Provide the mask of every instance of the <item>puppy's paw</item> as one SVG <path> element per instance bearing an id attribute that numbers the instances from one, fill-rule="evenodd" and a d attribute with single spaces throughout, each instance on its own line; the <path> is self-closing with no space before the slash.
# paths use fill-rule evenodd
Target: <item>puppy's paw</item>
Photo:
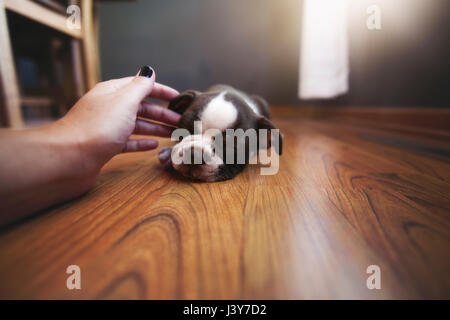
<path id="1" fill-rule="evenodd" d="M 159 160 L 162 165 L 165 168 L 163 169 L 168 169 L 172 168 L 172 163 L 171 156 L 172 148 L 170 147 L 166 147 L 160 149 L 158 154 Z"/>

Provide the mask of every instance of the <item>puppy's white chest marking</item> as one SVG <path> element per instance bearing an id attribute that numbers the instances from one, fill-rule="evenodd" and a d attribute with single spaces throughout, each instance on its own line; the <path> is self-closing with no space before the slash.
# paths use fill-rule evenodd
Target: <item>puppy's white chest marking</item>
<path id="1" fill-rule="evenodd" d="M 210 129 L 217 129 L 222 131 L 230 127 L 236 121 L 238 114 L 236 107 L 230 102 L 225 100 L 225 91 L 218 96 L 211 100 L 208 104 L 204 109 L 199 119 L 202 121 L 202 131 Z"/>

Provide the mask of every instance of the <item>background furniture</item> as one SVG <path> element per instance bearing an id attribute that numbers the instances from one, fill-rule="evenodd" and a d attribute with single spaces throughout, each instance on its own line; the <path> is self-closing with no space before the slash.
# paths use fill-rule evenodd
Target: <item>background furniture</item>
<path id="1" fill-rule="evenodd" d="M 13 128 L 20 128 L 25 125 L 21 108 L 22 104 L 37 106 L 57 104 L 62 106 L 59 111 L 63 112 L 74 99 L 78 98 L 97 83 L 100 77 L 98 53 L 98 33 L 97 12 L 93 0 L 69 1 L 63 1 L 41 0 L 36 2 L 28 0 L 0 0 L 0 81 L 3 95 L 2 104 L 4 124 Z M 27 52 L 35 49 L 35 45 L 30 45 L 33 40 L 38 41 L 40 45 L 47 45 L 48 56 L 40 58 L 39 62 L 48 61 L 55 75 L 62 74 L 64 78 L 59 81 L 61 87 L 47 84 L 43 94 L 28 96 L 25 91 L 19 84 L 15 49 L 19 52 Z M 68 16 L 65 11 L 69 4 L 78 4 L 81 9 L 81 29 L 71 29 L 67 27 L 66 22 Z M 9 29 L 10 24 L 22 26 L 29 22 L 23 21 L 23 17 L 34 22 L 34 25 Z M 39 32 L 57 33 L 63 36 L 62 40 L 54 36 L 48 39 Z M 69 56 L 62 54 L 60 65 L 56 64 L 59 52 L 64 52 L 65 47 L 69 48 Z M 20 16 L 19 21 L 8 21 L 8 16 L 10 12 Z M 67 89 L 61 88 L 66 84 L 72 84 L 72 93 L 67 93 Z M 64 103 L 64 96 L 70 96 L 69 103 Z M 16 39 L 15 32 L 21 33 Z M 73 79 L 66 79 L 68 74 Z M 42 25 L 50 28 L 41 28 Z M 38 34 L 33 36 L 34 31 Z M 65 45 L 66 41 L 69 45 Z"/>

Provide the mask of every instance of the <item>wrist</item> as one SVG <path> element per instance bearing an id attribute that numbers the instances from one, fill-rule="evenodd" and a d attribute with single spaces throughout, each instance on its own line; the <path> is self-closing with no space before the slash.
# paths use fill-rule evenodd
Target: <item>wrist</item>
<path id="1" fill-rule="evenodd" d="M 57 163 L 60 167 L 61 173 L 64 178 L 82 179 L 97 176 L 102 166 L 89 150 L 89 143 L 81 131 L 75 128 L 70 128 L 62 119 L 42 129 L 41 128 L 44 141 L 46 141 L 47 145 L 57 159 Z"/>
<path id="2" fill-rule="evenodd" d="M 78 141 L 66 131 L 61 129 L 57 123 L 42 128 L 13 131 L 9 129 L 0 136 L 2 145 L 0 152 L 3 164 L 0 170 L 0 224 L 9 222 L 59 202 L 68 200 L 87 192 L 94 184 L 100 168 L 96 167 L 84 159 L 82 153 L 78 147 Z"/>

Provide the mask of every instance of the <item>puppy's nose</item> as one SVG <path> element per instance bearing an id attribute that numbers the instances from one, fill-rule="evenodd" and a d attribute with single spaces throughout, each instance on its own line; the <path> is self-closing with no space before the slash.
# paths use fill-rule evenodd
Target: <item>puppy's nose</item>
<path id="1" fill-rule="evenodd" d="M 198 147 L 191 147 L 190 151 L 191 159 L 191 164 L 205 164 L 205 162 L 203 158 L 203 149 Z"/>

